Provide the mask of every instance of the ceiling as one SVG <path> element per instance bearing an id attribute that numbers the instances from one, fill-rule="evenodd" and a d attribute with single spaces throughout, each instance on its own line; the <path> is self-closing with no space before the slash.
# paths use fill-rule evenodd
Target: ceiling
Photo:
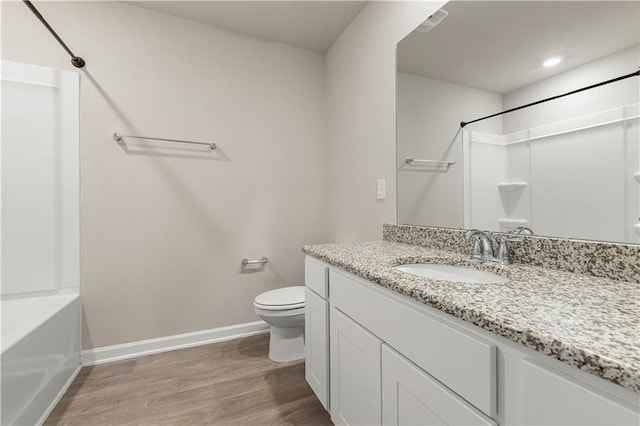
<path id="1" fill-rule="evenodd" d="M 640 2 L 636 1 L 452 1 L 441 7 L 450 14 L 428 33 L 414 31 L 398 44 L 398 69 L 403 72 L 411 73 L 498 93 L 507 93 L 511 91 L 631 46 L 640 42 Z M 542 67 L 542 61 L 555 56 L 562 56 L 565 60 L 553 67 Z M 622 74 L 632 72 L 636 70 L 624 70 Z"/>
<path id="2" fill-rule="evenodd" d="M 327 52 L 333 43 L 364 6 L 367 1 L 126 1 L 125 3 L 191 20 L 221 28 L 273 41 L 289 44 L 323 53 Z"/>

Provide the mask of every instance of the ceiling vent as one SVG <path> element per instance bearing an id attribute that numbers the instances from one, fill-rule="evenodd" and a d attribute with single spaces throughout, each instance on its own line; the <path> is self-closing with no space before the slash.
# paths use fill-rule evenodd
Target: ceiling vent
<path id="1" fill-rule="evenodd" d="M 439 9 L 426 20 L 416 28 L 416 31 L 423 32 L 428 32 L 441 22 L 448 16 L 448 12 L 443 9 Z"/>

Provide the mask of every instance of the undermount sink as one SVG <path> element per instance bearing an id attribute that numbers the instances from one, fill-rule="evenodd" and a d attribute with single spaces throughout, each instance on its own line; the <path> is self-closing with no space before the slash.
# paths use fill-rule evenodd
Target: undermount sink
<path id="1" fill-rule="evenodd" d="M 419 276 L 436 280 L 472 283 L 499 284 L 507 282 L 508 279 L 492 272 L 477 269 L 469 267 L 440 264 L 434 264 L 427 263 L 423 264 L 408 264 L 396 266 L 393 268 L 399 271 Z"/>

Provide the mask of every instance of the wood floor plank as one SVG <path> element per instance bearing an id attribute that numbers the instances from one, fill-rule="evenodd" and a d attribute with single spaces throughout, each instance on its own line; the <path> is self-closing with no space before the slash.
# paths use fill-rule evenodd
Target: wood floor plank
<path id="1" fill-rule="evenodd" d="M 227 425 L 332 425 L 330 418 L 309 387 L 304 378 L 304 362 L 274 363 L 268 359 L 268 334 L 141 357 L 136 359 L 83 368 L 44 425 L 179 425 L 194 424 Z"/>

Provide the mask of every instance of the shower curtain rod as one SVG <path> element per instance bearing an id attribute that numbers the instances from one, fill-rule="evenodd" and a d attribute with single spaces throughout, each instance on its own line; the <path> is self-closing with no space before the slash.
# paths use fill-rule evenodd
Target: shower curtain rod
<path id="1" fill-rule="evenodd" d="M 463 128 L 467 125 L 473 123 L 497 116 L 533 106 L 556 99 L 574 94 L 608 84 L 612 83 L 632 77 L 640 75 L 640 70 L 605 81 L 588 86 L 568 92 L 520 106 L 497 113 L 466 122 L 460 122 L 460 127 Z"/>
<path id="2" fill-rule="evenodd" d="M 71 57 L 71 62 L 74 67 L 79 68 L 83 68 L 86 64 L 83 58 L 76 56 L 58 35 L 39 12 L 32 3 L 28 0 L 22 0 L 31 11 L 42 23 L 58 42 L 67 52 Z"/>

